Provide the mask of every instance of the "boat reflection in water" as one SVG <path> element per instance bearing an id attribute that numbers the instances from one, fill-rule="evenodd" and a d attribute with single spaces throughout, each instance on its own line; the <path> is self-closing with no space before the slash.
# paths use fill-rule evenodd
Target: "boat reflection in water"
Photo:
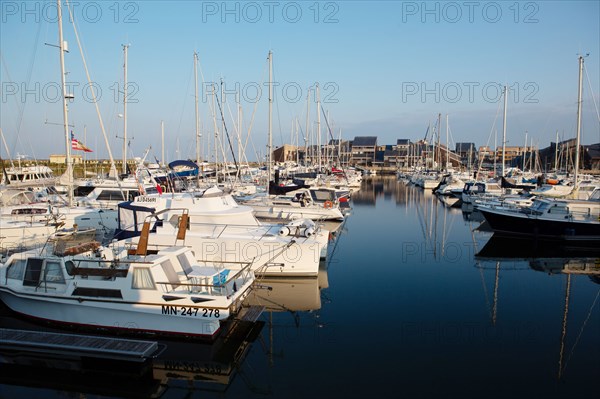
<path id="1" fill-rule="evenodd" d="M 583 245 L 576 242 L 563 242 L 539 240 L 513 237 L 493 234 L 489 240 L 484 246 L 475 256 L 479 259 L 507 260 L 524 259 L 522 260 L 544 258 L 600 258 L 600 246 L 594 245 Z"/>
<path id="2" fill-rule="evenodd" d="M 178 398 L 205 392 L 225 392 L 238 373 L 243 371 L 243 363 L 253 343 L 259 335 L 265 322 L 239 322 L 235 327 L 212 343 L 184 340 L 157 340 L 162 351 L 156 357 L 141 361 L 126 361 L 107 358 L 91 358 L 66 352 L 51 352 L 23 351 L 7 345 L 0 345 L 0 397 L 62 397 L 80 394 L 146 398 L 161 397 L 167 392 L 174 393 Z M 0 328 L 23 328 L 27 327 L 39 330 L 39 326 L 8 316 L 2 316 L 0 320 Z"/>
<path id="3" fill-rule="evenodd" d="M 321 309 L 321 289 L 325 289 L 329 287 L 326 268 L 321 264 L 317 278 L 261 278 L 257 289 L 253 290 L 246 299 L 245 304 L 252 306 L 264 306 L 264 311 L 269 312 L 309 312 Z"/>
<path id="4" fill-rule="evenodd" d="M 492 311 L 492 320 L 495 325 L 497 315 L 499 278 L 502 261 L 520 261 L 527 262 L 530 269 L 552 275 L 565 275 L 564 300 L 559 345 L 557 380 L 563 379 L 566 367 L 585 328 L 589 319 L 593 314 L 600 292 L 599 288 L 587 312 L 587 316 L 581 326 L 574 344 L 569 349 L 567 344 L 568 330 L 569 308 L 572 292 L 572 279 L 576 276 L 586 276 L 594 283 L 600 285 L 600 249 L 596 246 L 587 246 L 575 243 L 568 243 L 552 241 L 521 239 L 494 234 L 482 249 L 475 256 L 480 268 L 485 268 L 480 261 L 495 261 L 495 278 Z"/>

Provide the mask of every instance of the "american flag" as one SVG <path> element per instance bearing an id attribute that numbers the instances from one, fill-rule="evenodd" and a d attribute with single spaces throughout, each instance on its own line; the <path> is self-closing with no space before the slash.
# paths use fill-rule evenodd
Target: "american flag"
<path id="1" fill-rule="evenodd" d="M 86 146 L 76 139 L 73 132 L 71 132 L 71 146 L 72 150 L 78 150 L 86 152 L 93 152 L 90 148 L 86 147 Z"/>

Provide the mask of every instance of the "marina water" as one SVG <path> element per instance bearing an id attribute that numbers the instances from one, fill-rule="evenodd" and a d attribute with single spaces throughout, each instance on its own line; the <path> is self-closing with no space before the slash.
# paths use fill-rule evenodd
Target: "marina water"
<path id="1" fill-rule="evenodd" d="M 364 180 L 362 189 L 352 197 L 352 214 L 337 228 L 327 262 L 322 265 L 319 279 L 263 279 L 249 301 L 266 307 L 258 325 L 248 337 L 210 345 L 191 342 L 163 342 L 167 350 L 150 364 L 134 371 L 105 365 L 64 360 L 56 356 L 23 356 L 1 352 L 0 397 L 95 397 L 344 398 L 390 397 L 425 398 L 582 398 L 595 397 L 600 366 L 600 270 L 597 249 L 582 251 L 494 237 L 481 224 L 481 215 L 468 209 L 446 208 L 433 194 L 397 181 L 394 177 L 376 177 Z M 2 310 L 1 327 L 36 328 Z"/>

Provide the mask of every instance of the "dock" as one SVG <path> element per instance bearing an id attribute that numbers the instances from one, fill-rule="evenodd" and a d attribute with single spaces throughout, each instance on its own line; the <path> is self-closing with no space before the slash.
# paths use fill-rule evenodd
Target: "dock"
<path id="1" fill-rule="evenodd" d="M 155 358 L 160 351 L 159 342 L 107 337 L 82 335 L 1 328 L 0 333 L 0 349 L 15 350 L 52 354 L 57 354 L 81 357 L 102 358 L 134 362 L 143 362 L 150 358 Z"/>
<path id="2" fill-rule="evenodd" d="M 243 321 L 251 322 L 252 323 L 256 322 L 266 307 L 260 306 L 255 305 L 253 306 L 244 306 L 237 315 L 236 320 Z"/>

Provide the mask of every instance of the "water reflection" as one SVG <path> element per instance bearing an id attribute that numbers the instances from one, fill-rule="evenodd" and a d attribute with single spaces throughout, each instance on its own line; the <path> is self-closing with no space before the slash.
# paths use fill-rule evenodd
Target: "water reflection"
<path id="1" fill-rule="evenodd" d="M 266 312 L 288 312 L 292 314 L 299 312 L 315 311 L 321 309 L 321 290 L 329 287 L 329 285 L 326 268 L 321 264 L 317 278 L 312 277 L 306 278 L 261 278 L 257 288 L 250 293 L 245 303 L 258 306 L 264 306 Z"/>
<path id="2" fill-rule="evenodd" d="M 472 398 L 593 397 L 597 386 L 600 322 L 597 252 L 499 238 L 481 228 L 480 214 L 469 209 L 448 209 L 432 194 L 389 178 L 365 179 L 364 189 L 355 194 L 352 215 L 343 222 L 330 245 L 330 256 L 318 279 L 264 279 L 248 301 L 265 307 L 259 332 L 226 350 L 213 347 L 201 355 L 190 354 L 198 349 L 186 346 L 166 363 L 154 362 L 149 370 L 140 370 L 120 378 L 121 370 L 114 369 L 116 376 L 96 372 L 97 380 L 116 381 L 115 396 L 134 396 L 137 389 L 140 396 L 267 398 L 283 397 L 352 398 L 403 396 L 425 398 L 450 397 Z M 26 368 L 19 377 L 26 386 L 24 373 L 30 374 L 29 383 L 63 390 L 57 393 L 48 388 L 42 392 L 7 390 L 8 375 L 0 397 L 57 396 L 78 391 L 50 381 L 37 382 L 43 369 Z M 103 392 L 107 388 L 81 384 L 80 393 Z M 62 378 L 65 386 L 75 383 Z M 231 354 L 238 349 L 242 356 Z"/>
<path id="3" fill-rule="evenodd" d="M 375 176 L 364 179 L 360 190 L 352 194 L 352 201 L 354 205 L 375 205 L 378 198 L 390 200 L 399 205 L 407 204 L 415 201 L 416 198 L 420 198 L 423 194 L 423 190 L 412 190 L 412 187 L 399 181 L 394 177 L 388 176 Z M 424 195 L 431 194 L 431 190 L 427 190 Z"/>
<path id="4" fill-rule="evenodd" d="M 162 352 L 155 358 L 140 362 L 84 357 L 66 352 L 44 353 L 18 350 L 11 347 L 0 347 L 0 392 L 2 397 L 37 397 L 43 388 L 44 398 L 89 395 L 98 395 L 116 397 L 151 398 L 163 396 L 167 391 L 181 397 L 210 392 L 225 392 L 238 373 L 243 373 L 245 359 L 253 343 L 259 335 L 265 323 L 260 321 L 255 323 L 240 322 L 212 343 L 208 343 L 189 340 L 176 340 L 158 339 Z M 0 327 L 8 328 L 45 330 L 66 333 L 71 332 L 46 328 L 12 316 L 4 307 L 0 321 Z M 258 379 L 254 384 L 261 384 Z"/>
<path id="5" fill-rule="evenodd" d="M 491 316 L 493 325 L 497 322 L 499 286 L 501 271 L 507 272 L 521 270 L 527 266 L 532 270 L 552 276 L 560 275 L 564 276 L 564 295 L 562 313 L 553 312 L 556 318 L 561 317 L 561 323 L 558 353 L 558 366 L 556 376 L 557 380 L 562 380 L 568 363 L 585 333 L 589 320 L 598 304 L 600 293 L 600 288 L 597 289 L 595 297 L 588 305 L 585 318 L 579 322 L 579 329 L 576 336 L 570 336 L 573 343 L 569 346 L 568 339 L 570 302 L 573 294 L 572 289 L 574 276 L 587 276 L 592 283 L 600 284 L 600 247 L 579 246 L 572 243 L 550 242 L 541 240 L 521 239 L 501 235 L 493 234 L 485 245 L 475 256 L 477 266 L 481 270 L 489 268 L 488 262 L 493 261 L 495 274 Z M 481 273 L 483 285 L 485 291 L 485 283 Z M 509 265 L 503 268 L 503 263 Z"/>
<path id="6" fill-rule="evenodd" d="M 493 234 L 484 246 L 475 256 L 479 259 L 524 259 L 547 258 L 570 258 L 593 257 L 600 258 L 600 247 L 579 245 L 575 242 L 562 242 L 537 240 L 513 237 Z"/>

